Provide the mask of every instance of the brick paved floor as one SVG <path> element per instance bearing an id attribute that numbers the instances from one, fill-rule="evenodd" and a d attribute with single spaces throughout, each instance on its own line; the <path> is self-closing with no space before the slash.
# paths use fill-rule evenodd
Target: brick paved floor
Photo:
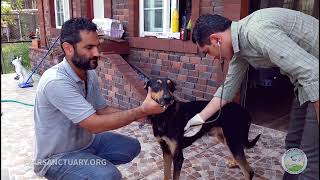
<path id="1" fill-rule="evenodd" d="M 25 179 L 42 179 L 34 175 L 31 162 L 33 153 L 34 142 L 33 119 L 33 108 L 15 103 L 1 103 L 1 111 L 3 114 L 1 117 L 1 160 L 2 164 L 1 168 L 3 180 L 10 179 L 20 180 Z M 185 159 L 182 169 L 181 175 L 181 179 L 194 179 L 205 180 L 210 179 L 214 180 L 239 179 L 243 179 L 243 176 L 239 168 L 227 168 L 225 161 L 231 157 L 226 147 L 218 143 L 215 138 L 209 136 L 205 136 L 196 142 L 191 146 L 185 149 L 184 153 Z M 153 136 L 151 126 L 146 124 L 141 130 L 138 123 L 132 123 L 131 125 L 117 130 L 117 132 L 138 138 L 142 147 L 141 154 L 130 163 L 118 167 L 123 175 L 123 179 L 134 180 L 138 179 L 147 180 L 159 180 L 163 177 L 162 154 L 160 147 L 156 142 Z M 285 133 L 255 125 L 251 125 L 249 137 L 251 139 L 259 133 L 263 134 L 255 147 L 245 151 L 248 161 L 256 173 L 254 179 L 278 180 L 282 178 L 283 170 L 279 162 L 284 151 L 284 141 Z M 14 74 L 1 75 L 1 99 L 12 99 L 21 101 L 27 103 L 33 104 L 35 95 L 35 87 L 23 89 L 17 87 L 17 82 L 13 80 Z"/>

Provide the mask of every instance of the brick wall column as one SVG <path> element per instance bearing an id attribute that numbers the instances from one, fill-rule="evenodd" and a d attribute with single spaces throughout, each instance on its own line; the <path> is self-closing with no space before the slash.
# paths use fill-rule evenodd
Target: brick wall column
<path id="1" fill-rule="evenodd" d="M 102 55 L 99 60 L 99 64 L 96 70 L 98 75 L 100 87 L 102 92 L 106 99 L 108 104 L 113 106 L 118 107 L 125 109 L 133 108 L 138 106 L 142 103 L 145 98 L 147 92 L 144 88 L 144 82 L 139 79 L 138 75 L 124 59 L 120 55 L 116 54 L 109 54 L 107 55 Z"/>
<path id="2" fill-rule="evenodd" d="M 41 0 L 37 0 L 38 17 L 39 21 L 40 35 L 40 39 L 41 47 L 47 46 L 46 45 L 46 36 L 45 23 L 44 12 L 43 5 L 43 1 Z"/>

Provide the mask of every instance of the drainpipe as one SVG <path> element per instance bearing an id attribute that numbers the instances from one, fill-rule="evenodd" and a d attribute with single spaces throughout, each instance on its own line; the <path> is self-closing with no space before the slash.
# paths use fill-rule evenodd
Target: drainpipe
<path id="1" fill-rule="evenodd" d="M 42 26 L 40 25 L 40 39 L 42 42 L 41 44 L 45 46 L 47 46 L 46 35 L 46 28 L 45 30 L 46 26 L 45 28 L 46 25 L 44 17 L 45 8 L 44 10 L 43 0 L 37 0 L 38 13 L 39 19 L 42 19 L 43 24 Z M 42 9 L 42 12 L 40 12 L 40 9 Z M 38 23 L 40 24 L 40 22 Z M 42 28 L 42 32 L 41 30 Z"/>

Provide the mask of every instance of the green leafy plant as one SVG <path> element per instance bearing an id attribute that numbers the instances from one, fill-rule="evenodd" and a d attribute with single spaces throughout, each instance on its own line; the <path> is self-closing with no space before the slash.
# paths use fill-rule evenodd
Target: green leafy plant
<path id="1" fill-rule="evenodd" d="M 10 14 L 12 10 L 11 4 L 5 1 L 1 1 L 1 26 L 5 26 L 12 25 L 14 21 L 12 17 L 10 16 L 3 16 L 3 14 Z"/>
<path id="2" fill-rule="evenodd" d="M 6 14 L 11 14 L 12 12 L 12 10 L 18 10 L 20 12 L 24 7 L 24 1 L 22 0 L 17 0 L 14 2 L 13 3 L 9 0 L 2 0 L 1 3 L 1 15 Z M 12 25 L 14 22 L 13 16 L 1 16 L 1 22 L 2 26 L 3 24 Z"/>
<path id="3" fill-rule="evenodd" d="M 17 10 L 20 11 L 24 8 L 24 0 L 17 0 L 13 3 L 12 4 L 12 8 Z"/>

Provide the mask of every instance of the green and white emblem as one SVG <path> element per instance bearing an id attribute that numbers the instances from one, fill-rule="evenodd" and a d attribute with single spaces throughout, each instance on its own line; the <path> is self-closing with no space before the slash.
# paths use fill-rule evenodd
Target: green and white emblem
<path id="1" fill-rule="evenodd" d="M 282 162 L 282 168 L 283 166 L 284 170 L 290 174 L 298 174 L 300 173 L 306 168 L 307 164 L 307 158 L 305 153 L 301 150 L 297 148 L 292 148 L 290 149 L 289 149 L 283 154 L 281 164 Z"/>

